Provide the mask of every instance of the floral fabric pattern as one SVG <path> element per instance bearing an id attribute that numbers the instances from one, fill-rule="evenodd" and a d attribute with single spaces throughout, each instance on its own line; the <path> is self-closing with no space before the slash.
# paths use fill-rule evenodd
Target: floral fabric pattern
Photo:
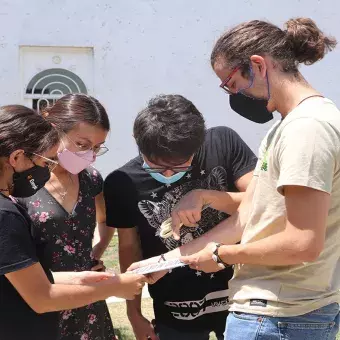
<path id="1" fill-rule="evenodd" d="M 36 242 L 44 245 L 44 258 L 48 260 L 51 271 L 79 271 L 90 270 L 97 262 L 91 257 L 92 241 L 96 224 L 96 218 L 95 197 L 102 192 L 103 180 L 100 174 L 93 168 L 89 168 L 79 173 L 79 191 L 78 200 L 71 214 L 66 211 L 48 191 L 44 188 L 30 198 L 20 200 L 20 203 L 25 205 L 33 222 L 33 236 Z M 109 340 L 116 339 L 109 312 L 105 301 L 101 301 L 78 309 L 62 311 L 60 315 L 60 340 Z"/>

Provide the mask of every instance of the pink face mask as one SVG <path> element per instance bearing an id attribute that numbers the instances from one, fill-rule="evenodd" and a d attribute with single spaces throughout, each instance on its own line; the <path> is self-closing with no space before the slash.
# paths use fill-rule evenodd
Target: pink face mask
<path id="1" fill-rule="evenodd" d="M 84 151 L 72 152 L 64 147 L 64 151 L 58 152 L 58 157 L 60 165 L 66 170 L 75 175 L 78 174 L 85 169 L 92 163 L 94 162 L 96 158 L 96 154 L 91 150 Z"/>

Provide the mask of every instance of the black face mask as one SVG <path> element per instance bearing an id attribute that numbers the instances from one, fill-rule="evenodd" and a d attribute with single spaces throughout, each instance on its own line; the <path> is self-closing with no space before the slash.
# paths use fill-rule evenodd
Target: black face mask
<path id="1" fill-rule="evenodd" d="M 50 171 L 48 167 L 43 167 L 36 165 L 29 169 L 22 172 L 15 172 L 13 175 L 13 189 L 11 195 L 15 197 L 21 197 L 23 198 L 32 196 L 39 190 L 43 187 L 50 178 Z"/>
<path id="2" fill-rule="evenodd" d="M 243 117 L 247 119 L 256 123 L 263 124 L 273 119 L 273 114 L 267 110 L 268 101 L 263 99 L 253 99 L 242 94 L 238 93 L 239 94 L 230 95 L 229 99 L 231 108 L 237 113 Z"/>

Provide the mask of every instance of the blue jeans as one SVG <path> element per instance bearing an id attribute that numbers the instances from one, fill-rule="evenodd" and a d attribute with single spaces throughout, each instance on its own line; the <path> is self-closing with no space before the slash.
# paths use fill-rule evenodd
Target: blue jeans
<path id="1" fill-rule="evenodd" d="M 309 313 L 300 316 L 292 317 L 270 317 L 258 315 L 234 312 L 229 313 L 227 320 L 225 335 L 225 340 L 335 340 L 339 329 L 339 304 L 334 303 Z"/>

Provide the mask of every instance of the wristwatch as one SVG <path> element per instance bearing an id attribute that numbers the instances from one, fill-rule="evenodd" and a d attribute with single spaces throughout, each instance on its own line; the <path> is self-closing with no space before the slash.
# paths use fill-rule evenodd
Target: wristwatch
<path id="1" fill-rule="evenodd" d="M 214 245 L 212 251 L 213 252 L 212 257 L 213 261 L 217 263 L 217 264 L 220 268 L 224 269 L 228 267 L 230 267 L 230 265 L 224 262 L 220 257 L 218 253 L 218 249 L 223 245 L 219 243 L 214 243 Z"/>

